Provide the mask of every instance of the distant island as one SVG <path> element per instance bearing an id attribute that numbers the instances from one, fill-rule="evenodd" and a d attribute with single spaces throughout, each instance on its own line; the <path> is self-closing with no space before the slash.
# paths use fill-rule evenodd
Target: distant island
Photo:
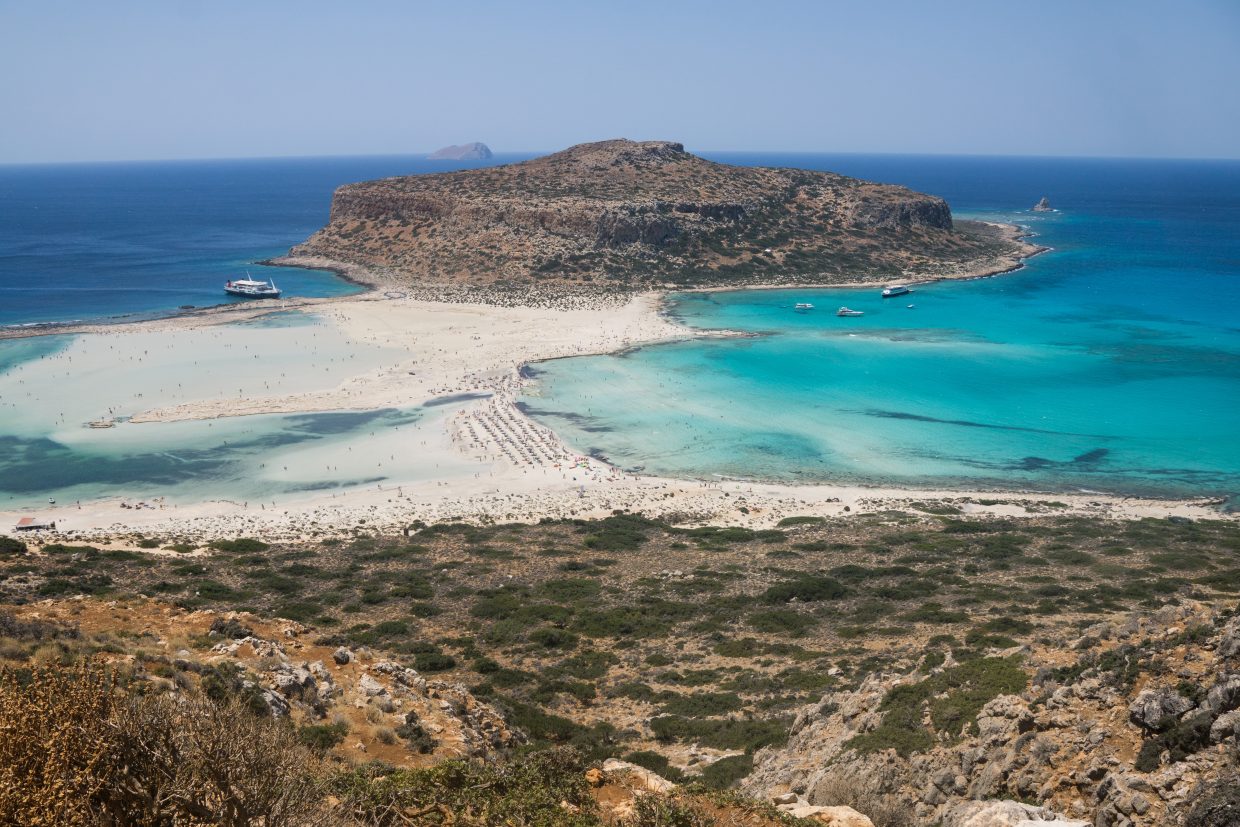
<path id="1" fill-rule="evenodd" d="M 491 150 L 486 144 L 479 142 L 458 145 L 446 146 L 430 154 L 427 159 L 434 160 L 483 160 L 492 158 L 493 154 Z"/>
<path id="2" fill-rule="evenodd" d="M 1020 240 L 1017 227 L 953 219 L 948 203 L 938 197 L 827 172 L 729 165 L 702 159 L 671 141 L 610 140 L 579 145 L 533 160 L 487 168 L 377 180 L 342 186 L 334 194 L 329 224 L 275 263 L 336 268 L 363 280 L 410 286 L 440 285 L 633 291 L 667 287 L 822 284 L 979 275 L 1010 270 L 1039 249 Z"/>
<path id="3" fill-rule="evenodd" d="M 1055 210 L 1051 205 L 1047 197 L 1044 195 L 1032 209 L 1034 211 L 1040 212 L 1053 211 Z"/>

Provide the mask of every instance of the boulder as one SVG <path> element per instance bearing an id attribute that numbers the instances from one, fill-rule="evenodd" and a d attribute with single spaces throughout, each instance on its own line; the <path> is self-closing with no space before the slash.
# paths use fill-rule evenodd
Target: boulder
<path id="1" fill-rule="evenodd" d="M 1230 738 L 1240 739 L 1240 710 L 1233 710 L 1222 715 L 1213 721 L 1210 730 L 1210 741 L 1217 744 Z"/>
<path id="2" fill-rule="evenodd" d="M 847 806 L 820 806 L 804 804 L 783 809 L 787 813 L 795 818 L 814 820 L 830 827 L 874 827 L 872 820 L 851 807 Z"/>
<path id="3" fill-rule="evenodd" d="M 354 656 L 353 652 L 344 646 L 341 646 L 333 652 L 332 657 L 335 663 L 339 665 L 344 665 L 354 660 Z"/>
<path id="4" fill-rule="evenodd" d="M 243 624 L 235 617 L 218 617 L 212 622 L 208 634 L 217 635 L 234 640 L 242 639 L 252 636 L 253 632 L 251 628 Z"/>
<path id="5" fill-rule="evenodd" d="M 1224 628 L 1216 651 L 1218 659 L 1240 659 L 1240 617 L 1235 617 Z"/>
<path id="6" fill-rule="evenodd" d="M 269 689 L 260 689 L 260 696 L 270 715 L 274 718 L 279 718 L 288 716 L 290 709 L 288 702 L 280 695 Z"/>
<path id="7" fill-rule="evenodd" d="M 626 776 L 635 781 L 643 792 L 666 793 L 675 789 L 676 785 L 647 769 L 634 764 L 616 759 L 607 759 L 602 766 L 604 773 Z"/>
<path id="8" fill-rule="evenodd" d="M 1214 717 L 1240 707 L 1240 673 L 1224 673 L 1218 677 L 1215 684 L 1207 694 L 1204 705 Z"/>
<path id="9" fill-rule="evenodd" d="M 1016 736 L 1032 729 L 1034 722 L 1034 716 L 1030 711 L 1027 703 L 1018 697 L 1010 695 L 1004 695 L 995 698 L 986 704 L 980 711 L 977 718 L 977 724 L 980 742 L 987 747 L 992 747 L 1012 741 Z"/>
<path id="10" fill-rule="evenodd" d="M 1091 827 L 1087 821 L 1070 820 L 1046 808 L 1010 800 L 993 801 L 966 801 L 948 809 L 942 820 L 942 827 L 1048 827 L 1053 824 L 1062 827 Z"/>
<path id="11" fill-rule="evenodd" d="M 387 689 L 369 674 L 365 674 L 358 680 L 358 686 L 362 693 L 367 697 L 375 697 L 387 694 Z"/>
<path id="12" fill-rule="evenodd" d="M 1194 703 L 1168 687 L 1156 690 L 1143 690 L 1129 706 L 1129 717 L 1132 722 L 1148 730 L 1153 730 L 1164 718 L 1178 716 L 1192 708 Z"/>
<path id="13" fill-rule="evenodd" d="M 317 681 L 309 669 L 304 665 L 294 667 L 288 664 L 281 664 L 274 668 L 273 683 L 276 690 L 285 697 L 303 699 L 316 694 L 317 690 Z"/>
<path id="14" fill-rule="evenodd" d="M 373 670 L 379 673 L 391 676 L 397 684 L 421 692 L 426 691 L 426 681 L 413 669 L 404 667 L 391 661 L 382 661 L 374 665 Z"/>

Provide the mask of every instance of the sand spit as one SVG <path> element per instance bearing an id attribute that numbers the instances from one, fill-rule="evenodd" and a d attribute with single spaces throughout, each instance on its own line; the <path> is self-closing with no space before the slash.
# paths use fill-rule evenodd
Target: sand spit
<path id="1" fill-rule="evenodd" d="M 535 521 L 545 518 L 600 517 L 620 508 L 662 516 L 683 524 L 718 522 L 765 527 L 793 515 L 835 516 L 917 508 L 915 504 L 949 501 L 964 513 L 1010 516 L 1071 512 L 1111 518 L 1169 517 L 1218 518 L 1217 501 L 1176 502 L 1099 496 L 903 490 L 894 488 L 819 485 L 797 486 L 720 480 L 700 481 L 634 476 L 575 452 L 551 431 L 525 417 L 516 405 L 526 364 L 540 360 L 613 351 L 700 334 L 675 325 L 661 314 L 659 293 L 642 294 L 619 306 L 607 300 L 594 307 L 547 307 L 452 304 L 371 293 L 368 297 L 315 302 L 312 311 L 341 336 L 395 355 L 381 366 L 358 373 L 330 388 L 279 395 L 217 395 L 137 412 L 129 423 L 208 419 L 263 413 L 353 410 L 452 404 L 451 413 L 436 420 L 436 432 L 407 447 L 446 471 L 434 479 L 386 482 L 340 491 L 285 495 L 263 504 L 217 500 L 190 504 L 112 499 L 42 507 L 37 516 L 56 521 L 61 535 L 96 540 L 137 532 L 151 536 L 201 539 L 256 534 L 273 539 L 295 540 L 362 529 L 398 531 L 416 520 Z M 128 335 L 216 324 L 214 315 L 106 328 L 105 334 L 85 339 L 113 349 Z M 30 510 L 0 512 L 0 531 L 6 531 Z"/>

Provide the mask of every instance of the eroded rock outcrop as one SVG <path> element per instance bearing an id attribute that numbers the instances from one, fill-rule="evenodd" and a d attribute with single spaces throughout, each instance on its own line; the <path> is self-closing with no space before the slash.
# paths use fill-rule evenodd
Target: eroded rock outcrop
<path id="1" fill-rule="evenodd" d="M 1236 618 L 1219 618 L 1210 607 L 1192 603 L 1124 616 L 1090 627 L 1080 640 L 1046 641 L 1046 649 L 1030 651 L 1019 664 L 1029 681 L 1013 691 L 1007 658 L 990 657 L 993 668 L 965 670 L 949 661 L 928 672 L 868 677 L 857 689 L 833 693 L 799 713 L 786 746 L 760 751 L 753 774 L 742 783 L 749 793 L 770 797 L 791 789 L 801 803 L 823 806 L 882 799 L 902 805 L 918 824 L 951 827 L 1054 823 L 1106 827 L 1148 827 L 1183 824 L 1201 789 L 1213 789 L 1235 773 L 1240 757 L 1240 671 L 1235 670 L 1233 645 L 1240 623 Z M 1075 643 L 1077 662 L 1064 664 L 1063 656 Z"/>

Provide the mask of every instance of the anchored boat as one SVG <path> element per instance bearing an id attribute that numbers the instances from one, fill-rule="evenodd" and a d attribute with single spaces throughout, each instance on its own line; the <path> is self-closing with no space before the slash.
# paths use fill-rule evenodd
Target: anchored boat
<path id="1" fill-rule="evenodd" d="M 278 298 L 281 294 L 281 290 L 274 285 L 274 280 L 266 282 L 250 279 L 247 272 L 247 278 L 231 280 L 226 283 L 225 290 L 226 294 L 247 298 Z"/>
<path id="2" fill-rule="evenodd" d="M 859 317 L 864 315 L 864 312 L 850 309 L 846 307 L 840 307 L 836 313 L 837 316 L 846 317 Z"/>
<path id="3" fill-rule="evenodd" d="M 884 289 L 881 294 L 883 298 L 891 298 L 907 294 L 913 291 L 910 288 L 904 285 L 893 285 Z"/>

